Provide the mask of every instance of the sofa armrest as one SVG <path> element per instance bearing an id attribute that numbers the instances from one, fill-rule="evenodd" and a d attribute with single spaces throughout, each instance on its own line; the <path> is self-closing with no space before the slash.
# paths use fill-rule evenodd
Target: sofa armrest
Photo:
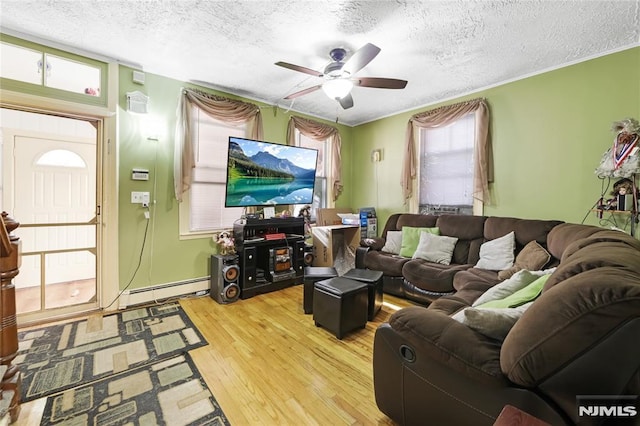
<path id="1" fill-rule="evenodd" d="M 355 267 L 358 269 L 366 269 L 365 262 L 365 257 L 368 252 L 369 252 L 370 248 L 371 247 L 365 247 L 361 246 L 356 248 L 355 261 Z"/>
<path id="2" fill-rule="evenodd" d="M 380 250 L 384 247 L 385 243 L 385 239 L 380 237 L 375 237 L 371 238 L 365 238 L 360 241 L 360 246 L 363 247 L 368 247 L 374 250 Z"/>
<path id="3" fill-rule="evenodd" d="M 509 379 L 520 386 L 539 388 L 565 410 L 576 422 L 575 395 L 621 395 L 627 393 L 627 387 L 637 375 L 640 367 L 640 342 L 637 338 L 640 333 L 640 288 L 637 275 L 628 269 L 617 267 L 600 267 L 571 277 L 544 292 L 515 324 L 503 343 L 500 359 L 502 369 Z"/>
<path id="4" fill-rule="evenodd" d="M 422 357 L 426 356 L 464 375 L 485 383 L 502 384 L 507 381 L 500 369 L 500 344 L 462 324 L 441 312 L 421 307 L 407 307 L 393 314 L 389 321 L 390 327 L 401 336 L 406 346 Z"/>

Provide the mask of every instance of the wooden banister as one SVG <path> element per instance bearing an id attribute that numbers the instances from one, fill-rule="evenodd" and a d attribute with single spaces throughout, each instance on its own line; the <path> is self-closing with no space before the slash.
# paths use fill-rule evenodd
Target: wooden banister
<path id="1" fill-rule="evenodd" d="M 9 411 L 11 422 L 16 422 L 20 409 L 20 396 L 21 376 L 18 366 L 12 363 L 18 352 L 18 343 L 17 328 L 14 277 L 19 273 L 20 259 L 20 243 L 19 238 L 12 235 L 13 231 L 19 227 L 19 223 L 9 217 L 5 211 L 0 216 L 0 280 L 1 284 L 0 291 L 0 364 L 4 371 L 0 378 L 0 392 L 5 395 L 10 395 Z"/>

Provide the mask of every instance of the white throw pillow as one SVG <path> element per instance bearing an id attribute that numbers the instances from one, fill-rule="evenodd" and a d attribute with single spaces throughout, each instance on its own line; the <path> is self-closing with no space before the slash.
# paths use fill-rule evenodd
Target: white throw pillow
<path id="1" fill-rule="evenodd" d="M 436 235 L 426 232 L 422 232 L 420 238 L 417 249 L 412 257 L 414 259 L 423 259 L 432 262 L 449 265 L 458 239 L 454 237 Z"/>
<path id="2" fill-rule="evenodd" d="M 482 244 L 480 248 L 480 259 L 475 266 L 477 268 L 498 271 L 512 267 L 514 262 L 515 238 L 515 234 L 513 231 L 505 235 L 505 236 L 488 241 Z"/>
<path id="3" fill-rule="evenodd" d="M 399 254 L 400 252 L 402 240 L 402 231 L 387 231 L 385 243 L 384 247 L 381 250 L 384 252 L 395 254 Z"/>
<path id="4" fill-rule="evenodd" d="M 533 303 L 532 301 L 514 308 L 480 308 L 468 307 L 456 313 L 451 318 L 485 335 L 498 340 L 504 340 L 512 327 L 523 314 Z"/>
<path id="5" fill-rule="evenodd" d="M 540 275 L 527 270 L 520 270 L 509 278 L 495 285 L 483 293 L 471 306 L 477 306 L 490 301 L 502 299 L 525 287 L 538 279 Z"/>

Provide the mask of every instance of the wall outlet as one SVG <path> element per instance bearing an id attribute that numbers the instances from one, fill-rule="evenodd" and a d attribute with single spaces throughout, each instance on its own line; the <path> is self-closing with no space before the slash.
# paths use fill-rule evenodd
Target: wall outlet
<path id="1" fill-rule="evenodd" d="M 140 192 L 132 191 L 131 194 L 131 203 L 136 204 L 144 204 L 149 205 L 150 199 L 150 193 L 148 192 Z"/>
<path id="2" fill-rule="evenodd" d="M 382 161 L 382 149 L 371 150 L 371 161 L 374 162 L 378 162 Z"/>

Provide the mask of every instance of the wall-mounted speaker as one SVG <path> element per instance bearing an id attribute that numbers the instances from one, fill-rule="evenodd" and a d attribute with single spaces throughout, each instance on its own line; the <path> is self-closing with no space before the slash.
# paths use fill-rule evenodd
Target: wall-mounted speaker
<path id="1" fill-rule="evenodd" d="M 233 256 L 211 255 L 211 277 L 210 281 L 211 285 L 210 293 L 210 297 L 220 303 L 225 304 L 237 301 L 240 295 L 239 279 L 240 271 L 238 263 L 238 257 L 234 255 Z"/>

